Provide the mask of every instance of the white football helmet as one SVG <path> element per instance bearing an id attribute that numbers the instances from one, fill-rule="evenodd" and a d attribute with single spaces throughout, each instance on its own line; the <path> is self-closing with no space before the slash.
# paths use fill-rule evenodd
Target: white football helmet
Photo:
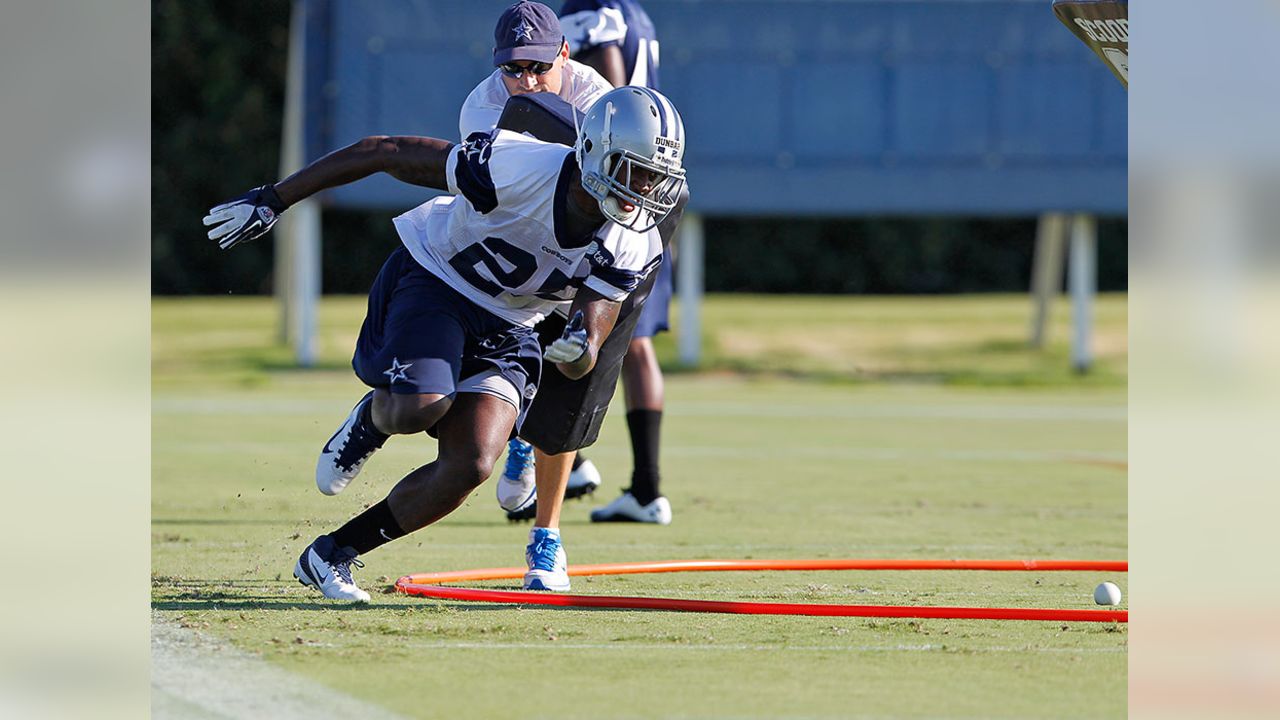
<path id="1" fill-rule="evenodd" d="M 675 206 L 686 178 L 682 163 L 684 151 L 684 128 L 679 114 L 672 103 L 657 91 L 637 86 L 623 86 L 604 94 L 589 108 L 580 125 L 575 149 L 582 176 L 582 185 L 598 202 L 603 213 L 614 222 L 638 232 L 644 232 L 656 226 Z"/>

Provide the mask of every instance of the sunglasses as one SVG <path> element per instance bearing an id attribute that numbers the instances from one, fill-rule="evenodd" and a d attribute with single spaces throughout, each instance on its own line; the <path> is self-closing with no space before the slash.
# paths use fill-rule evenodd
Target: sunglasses
<path id="1" fill-rule="evenodd" d="M 513 62 L 500 64 L 498 67 L 506 76 L 513 78 L 519 78 L 526 72 L 536 76 L 543 76 L 552 70 L 554 63 L 536 62 L 530 62 L 525 66 L 519 65 Z"/>

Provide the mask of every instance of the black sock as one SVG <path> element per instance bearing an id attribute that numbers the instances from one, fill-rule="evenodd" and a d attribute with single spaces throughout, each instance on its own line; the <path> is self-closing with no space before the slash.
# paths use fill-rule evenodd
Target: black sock
<path id="1" fill-rule="evenodd" d="M 626 417 L 632 443 L 634 468 L 629 491 L 641 505 L 646 505 L 660 496 L 659 455 L 659 444 L 662 410 L 637 409 L 627 413 Z"/>
<path id="2" fill-rule="evenodd" d="M 383 444 L 389 438 L 389 434 L 383 432 L 377 428 L 373 421 L 372 414 L 372 401 L 366 404 L 358 417 L 357 421 L 363 428 L 375 441 L 375 445 L 380 448 Z"/>
<path id="3" fill-rule="evenodd" d="M 358 554 L 364 554 L 384 544 L 407 534 L 396 521 L 389 508 L 388 502 L 384 499 L 354 518 L 330 535 L 338 547 L 353 547 Z"/>

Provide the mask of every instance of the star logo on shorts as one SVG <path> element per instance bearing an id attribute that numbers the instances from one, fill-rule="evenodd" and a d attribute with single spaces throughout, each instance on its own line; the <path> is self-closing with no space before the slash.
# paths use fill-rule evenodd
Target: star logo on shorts
<path id="1" fill-rule="evenodd" d="M 525 20 L 522 20 L 520 25 L 514 28 L 513 29 L 517 41 L 521 39 L 531 41 L 533 29 Z"/>
<path id="2" fill-rule="evenodd" d="M 412 363 L 407 363 L 401 364 L 397 358 L 393 358 L 393 362 L 390 368 L 382 373 L 389 377 L 392 384 L 398 380 L 409 381 L 406 370 L 411 367 Z"/>

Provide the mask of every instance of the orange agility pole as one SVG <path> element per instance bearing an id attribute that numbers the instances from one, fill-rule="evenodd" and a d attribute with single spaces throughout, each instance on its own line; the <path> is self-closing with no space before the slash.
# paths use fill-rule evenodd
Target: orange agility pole
<path id="1" fill-rule="evenodd" d="M 645 573 L 731 571 L 932 570 L 1043 571 L 1075 571 L 1128 572 L 1128 561 L 1039 560 L 879 559 L 802 559 L 798 560 L 719 560 L 665 561 L 568 566 L 569 576 L 615 575 Z M 476 569 L 447 572 L 410 574 L 401 578 L 399 582 L 425 584 L 523 578 L 526 567 Z"/>
<path id="2" fill-rule="evenodd" d="M 468 601 L 559 606 L 753 614 L 914 618 L 1032 620 L 1090 622 L 1128 622 L 1128 612 L 1120 610 L 1095 610 L 856 605 L 711 601 L 664 598 L 568 595 L 540 592 L 489 590 L 437 586 L 443 582 L 522 578 L 526 568 L 491 568 L 487 569 L 405 575 L 396 582 L 396 590 L 411 595 Z M 951 560 L 848 560 L 746 560 L 677 561 L 570 566 L 567 572 L 576 576 L 665 572 L 766 570 L 959 570 L 1032 571 L 1095 571 L 1128 572 L 1127 561 Z"/>

